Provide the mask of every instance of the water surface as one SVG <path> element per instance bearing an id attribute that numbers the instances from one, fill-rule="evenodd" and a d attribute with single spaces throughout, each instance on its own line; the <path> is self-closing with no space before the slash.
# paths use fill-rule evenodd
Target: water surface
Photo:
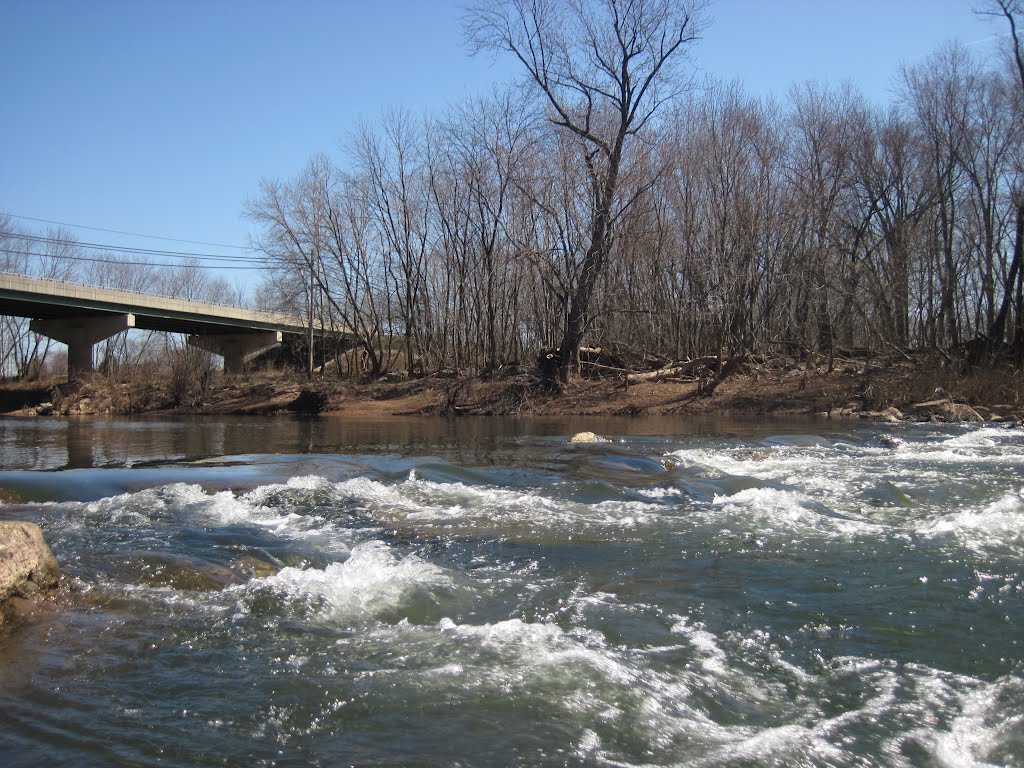
<path id="1" fill-rule="evenodd" d="M 0 508 L 0 517 L 38 521 L 77 589 L 69 609 L 28 625 L 0 630 L 0 752 L 7 764 L 142 765 L 903 766 L 1024 765 L 1024 430 L 989 426 L 847 425 L 808 421 L 415 419 L 372 422 L 243 418 L 109 421 L 0 420 L 0 485 L 16 488 L 31 503 Z M 582 428 L 610 435 L 611 443 L 570 446 L 566 437 Z"/>

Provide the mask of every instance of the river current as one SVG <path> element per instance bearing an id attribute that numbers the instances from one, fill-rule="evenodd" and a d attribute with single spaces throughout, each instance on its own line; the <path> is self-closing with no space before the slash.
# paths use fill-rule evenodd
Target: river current
<path id="1" fill-rule="evenodd" d="M 0 420 L 0 486 L 15 489 L 27 503 L 0 506 L 0 517 L 40 523 L 74 590 L 66 606 L 0 632 L 0 766 L 1024 766 L 1024 429 L 1006 427 L 822 422 L 399 420 L 378 423 L 254 418 L 175 420 Z M 566 438 L 583 428 L 606 434 L 612 442 L 574 445 Z"/>

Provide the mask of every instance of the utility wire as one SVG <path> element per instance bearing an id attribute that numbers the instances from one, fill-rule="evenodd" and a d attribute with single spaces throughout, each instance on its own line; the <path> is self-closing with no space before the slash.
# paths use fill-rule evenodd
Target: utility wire
<path id="1" fill-rule="evenodd" d="M 34 235 L 30 235 L 0 231 L 4 235 L 11 238 L 33 242 L 61 245 L 111 252 L 125 253 L 143 256 L 152 256 L 178 258 L 197 258 L 202 260 L 255 263 L 266 263 L 268 258 L 260 256 L 255 257 L 232 255 L 223 255 L 195 252 L 175 251 L 156 249 L 147 249 L 98 243 L 91 243 Z"/>
<path id="2" fill-rule="evenodd" d="M 253 252 L 253 248 L 245 246 L 231 245 L 209 242 L 159 236 L 128 232 L 119 230 L 102 228 L 93 226 L 74 224 L 41 218 L 37 218 L 8 213 L 0 213 L 9 217 L 23 220 L 39 222 L 80 229 L 84 229 L 144 238 L 186 243 L 196 245 L 203 245 L 215 247 L 229 248 Z"/>
<path id="3" fill-rule="evenodd" d="M 67 255 L 56 256 L 0 247 L 0 252 L 18 255 L 41 258 L 51 258 L 55 260 L 66 260 L 97 263 L 103 263 L 136 266 L 145 266 L 157 268 L 168 268 L 172 269 L 191 268 L 210 270 L 237 270 L 266 271 L 266 266 L 248 265 L 217 265 L 158 263 L 146 261 L 126 261 L 121 259 Z"/>

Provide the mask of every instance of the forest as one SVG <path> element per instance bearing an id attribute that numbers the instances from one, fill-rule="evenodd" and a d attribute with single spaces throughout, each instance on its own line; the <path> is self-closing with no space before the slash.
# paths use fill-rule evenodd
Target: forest
<path id="1" fill-rule="evenodd" d="M 723 82 L 693 68 L 693 55 L 708 15 L 702 3 L 673 0 L 510 0 L 471 7 L 465 15 L 466 39 L 479 56 L 514 56 L 524 77 L 434 115 L 416 116 L 398 107 L 349 131 L 337 155 L 316 154 L 289 179 L 265 179 L 244 207 L 265 270 L 248 303 L 347 331 L 351 342 L 307 366 L 362 380 L 398 370 L 415 377 L 447 370 L 474 376 L 530 368 L 547 358 L 555 385 L 603 367 L 663 364 L 709 357 L 725 360 L 925 354 L 952 366 L 1021 366 L 1024 361 L 1024 66 L 1019 36 L 1024 10 L 1020 0 L 990 0 L 980 11 L 1000 20 L 1006 43 L 988 58 L 954 42 L 896 73 L 889 103 L 873 103 L 852 84 L 796 83 L 782 99 L 754 97 L 738 82 Z M 154 270 L 108 264 L 85 275 L 81 262 L 59 258 L 77 247 L 67 234 L 29 232 L 4 219 L 0 224 L 2 270 L 40 273 L 66 280 L 151 283 Z M 4 372 L 29 375 L 43 368 L 39 345 L 22 321 L 9 317 L 1 331 Z M 229 285 L 185 268 L 163 276 L 166 290 L 217 302 L 241 299 Z M 140 359 L 136 341 L 110 342 L 110 356 Z M 579 352 L 605 350 L 600 362 Z"/>

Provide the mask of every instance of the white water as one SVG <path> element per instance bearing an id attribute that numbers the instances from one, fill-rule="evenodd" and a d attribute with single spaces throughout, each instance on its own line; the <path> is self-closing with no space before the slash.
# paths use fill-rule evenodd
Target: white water
<path id="1" fill-rule="evenodd" d="M 88 599 L 51 631 L 52 660 L 39 662 L 38 684 L 4 694 L 11 725 L 40 735 L 19 747 L 61 763 L 74 755 L 47 741 L 50 705 L 67 710 L 72 734 L 86 733 L 88 717 L 73 714 L 101 674 L 108 675 L 98 712 L 137 712 L 111 730 L 145 757 L 145 721 L 170 740 L 179 724 L 189 724 L 196 751 L 222 745 L 233 762 L 372 762 L 450 764 L 586 765 L 987 766 L 1024 764 L 1024 576 L 1024 432 L 990 427 L 949 434 L 899 429 L 893 434 L 664 441 L 662 455 L 676 467 L 660 471 L 648 461 L 595 483 L 586 461 L 605 462 L 601 453 L 569 453 L 557 442 L 537 447 L 585 464 L 579 473 L 519 468 L 507 486 L 471 470 L 464 480 L 427 479 L 416 467 L 406 471 L 352 471 L 340 479 L 304 473 L 246 490 L 210 490 L 188 480 L 89 502 L 48 503 L 32 507 Z M 223 569 L 245 555 L 276 564 L 278 572 L 206 591 L 135 580 L 144 558 Z M 94 661 L 75 662 L 75 643 L 107 649 Z M 186 744 L 175 759 L 186 764 L 197 754 Z M 59 690 L 52 705 L 42 691 L 50 685 Z"/>

